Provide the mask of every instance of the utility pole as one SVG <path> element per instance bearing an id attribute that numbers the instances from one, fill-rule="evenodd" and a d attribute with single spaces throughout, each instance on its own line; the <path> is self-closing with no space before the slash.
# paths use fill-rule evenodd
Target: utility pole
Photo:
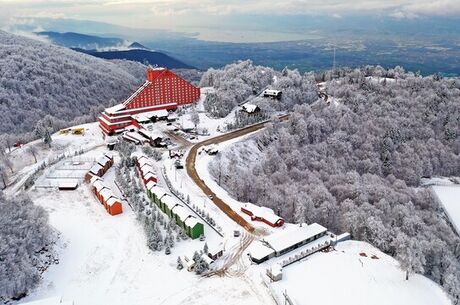
<path id="1" fill-rule="evenodd" d="M 334 47 L 334 59 L 332 61 L 332 71 L 335 75 L 335 45 Z"/>

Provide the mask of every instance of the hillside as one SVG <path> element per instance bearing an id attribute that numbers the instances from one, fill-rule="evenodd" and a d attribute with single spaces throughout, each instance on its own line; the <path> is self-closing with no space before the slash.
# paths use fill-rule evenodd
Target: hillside
<path id="1" fill-rule="evenodd" d="M 128 44 L 125 39 L 110 37 L 102 37 L 91 35 L 87 35 L 79 33 L 69 32 L 62 33 L 49 31 L 36 32 L 37 35 L 45 37 L 49 40 L 55 44 L 66 47 L 71 48 L 93 49 L 108 48 L 114 48 L 124 46 Z"/>
<path id="2" fill-rule="evenodd" d="M 120 65 L 60 47 L 0 31 L 0 108 L 2 115 L 2 119 L 0 123 L 0 133 L 13 133 L 18 134 L 30 132 L 34 129 L 34 125 L 42 118 L 49 114 L 55 120 L 57 125 L 66 124 L 75 119 L 88 114 L 93 107 L 93 114 L 97 113 L 99 108 L 109 105 L 111 100 L 119 101 L 127 97 L 144 79 L 138 76 L 144 75 L 144 66 L 137 63 Z"/>
<path id="3" fill-rule="evenodd" d="M 439 205 L 427 189 L 421 188 L 420 178 L 430 176 L 456 176 L 460 167 L 459 82 L 457 78 L 442 78 L 438 76 L 420 77 L 399 68 L 385 70 L 380 67 L 367 67 L 360 69 L 339 71 L 334 81 L 322 72 L 308 77 L 313 80 L 324 81 L 318 87 L 329 96 L 327 100 L 318 99 L 312 104 L 302 95 L 303 104 L 295 107 L 288 121 L 273 124 L 256 137 L 225 152 L 211 164 L 210 170 L 218 182 L 220 172 L 235 174 L 223 176 L 219 183 L 233 196 L 244 202 L 248 201 L 277 210 L 287 221 L 302 222 L 318 222 L 336 232 L 350 231 L 353 238 L 371 243 L 400 261 L 405 271 L 423 274 L 441 285 L 454 299 L 460 295 L 460 270 L 458 246 L 460 241 L 443 214 Z M 257 154 L 246 147 L 259 147 Z M 246 155 L 257 156 L 250 160 Z"/>
<path id="4" fill-rule="evenodd" d="M 184 63 L 179 60 L 160 52 L 147 50 L 143 49 L 119 50 L 106 51 L 86 50 L 78 48 L 74 48 L 73 50 L 94 56 L 99 58 L 108 59 L 124 59 L 134 61 L 145 64 L 156 66 L 165 67 L 169 69 L 193 69 L 193 67 Z"/>

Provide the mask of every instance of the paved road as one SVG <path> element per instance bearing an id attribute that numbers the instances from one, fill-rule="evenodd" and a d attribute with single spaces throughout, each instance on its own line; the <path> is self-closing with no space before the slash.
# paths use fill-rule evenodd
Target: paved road
<path id="1" fill-rule="evenodd" d="M 239 137 L 246 135 L 264 128 L 269 121 L 266 121 L 246 127 L 200 142 L 194 145 L 191 149 L 186 159 L 186 165 L 187 173 L 202 191 L 207 195 L 213 195 L 213 203 L 221 209 L 224 213 L 241 226 L 247 231 L 251 233 L 255 230 L 253 226 L 240 215 L 232 209 L 211 190 L 200 177 L 197 172 L 195 166 L 197 152 L 201 147 L 213 144 L 217 144 Z M 278 118 L 281 120 L 288 120 L 288 114 Z"/>

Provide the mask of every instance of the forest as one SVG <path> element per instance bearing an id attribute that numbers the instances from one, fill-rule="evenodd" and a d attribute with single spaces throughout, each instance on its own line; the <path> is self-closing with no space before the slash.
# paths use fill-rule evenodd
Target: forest
<path id="1" fill-rule="evenodd" d="M 460 240 L 446 219 L 442 209 L 429 190 L 420 185 L 420 178 L 435 176 L 458 176 L 460 172 L 460 80 L 456 78 L 444 78 L 438 75 L 425 77 L 405 71 L 399 67 L 386 70 L 380 67 L 368 66 L 358 69 L 349 69 L 303 74 L 304 83 L 324 83 L 328 100 L 300 96 L 300 101 L 281 101 L 280 108 L 290 109 L 285 105 L 294 105 L 288 121 L 284 122 L 273 121 L 264 131 L 245 141 L 234 145 L 215 158 L 209 167 L 216 181 L 240 201 L 247 201 L 270 207 L 290 222 L 318 222 L 335 232 L 350 232 L 354 239 L 366 241 L 398 259 L 408 273 L 421 273 L 440 284 L 458 305 L 460 290 Z"/>
<path id="2" fill-rule="evenodd" d="M 100 110 L 108 106 L 121 101 L 130 95 L 145 79 L 145 66 L 138 63 L 117 60 L 112 62 L 86 55 L 64 48 L 0 31 L 0 110 L 2 117 L 0 124 L 0 134 L 9 133 L 17 136 L 24 135 L 26 140 L 33 138 L 32 132 L 38 121 L 48 115 L 52 118 L 54 127 L 74 125 L 83 122 L 94 121 Z"/>
<path id="3" fill-rule="evenodd" d="M 10 299 L 18 299 L 22 297 L 38 284 L 42 272 L 52 263 L 54 263 L 53 246 L 54 239 L 52 230 L 48 223 L 48 215 L 44 209 L 34 205 L 30 198 L 24 195 L 17 196 L 14 198 L 7 198 L 0 194 L 0 241 L 0 302 L 5 303 Z"/>

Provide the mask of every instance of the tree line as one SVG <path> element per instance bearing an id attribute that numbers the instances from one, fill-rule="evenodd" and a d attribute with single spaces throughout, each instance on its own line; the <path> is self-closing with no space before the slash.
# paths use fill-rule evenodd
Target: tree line
<path id="1" fill-rule="evenodd" d="M 367 241 L 399 260 L 404 271 L 422 273 L 442 286 L 458 305 L 460 290 L 460 240 L 447 221 L 442 209 L 429 190 L 420 186 L 420 178 L 435 176 L 458 176 L 460 172 L 460 80 L 456 78 L 444 78 L 438 75 L 423 77 L 399 68 L 386 70 L 380 67 L 367 66 L 359 69 L 344 69 L 305 75 L 316 82 L 324 82 L 329 102 L 318 98 L 313 104 L 309 99 L 294 107 L 287 122 L 274 122 L 261 133 L 243 143 L 239 143 L 230 148 L 210 164 L 210 171 L 221 185 L 240 201 L 248 201 L 271 208 L 289 221 L 298 222 L 319 222 L 335 232 L 349 231 L 355 239 Z"/>

